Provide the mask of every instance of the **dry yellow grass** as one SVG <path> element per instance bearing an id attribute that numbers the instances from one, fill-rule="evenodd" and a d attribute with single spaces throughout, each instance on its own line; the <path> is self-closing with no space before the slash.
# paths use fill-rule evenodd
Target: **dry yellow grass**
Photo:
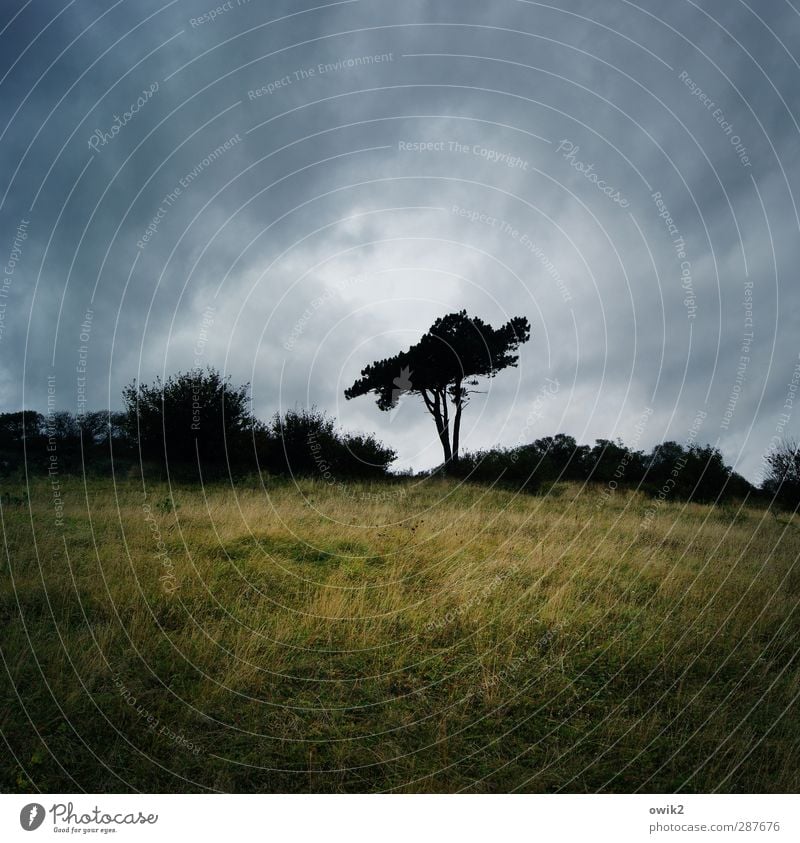
<path id="1" fill-rule="evenodd" d="M 790 790 L 797 790 L 798 601 L 797 529 L 761 508 L 665 503 L 646 527 L 647 497 L 627 491 L 604 498 L 598 489 L 561 484 L 548 495 L 528 496 L 443 480 L 334 489 L 321 482 L 245 481 L 202 488 L 147 484 L 146 504 L 140 481 L 64 480 L 64 526 L 55 524 L 50 487 L 42 480 L 30 486 L 30 507 L 15 488 L 2 513 L 7 556 L 2 570 L 3 659 L 2 732 L 11 748 L 2 765 L 2 786 L 8 789 L 320 791 Z"/>

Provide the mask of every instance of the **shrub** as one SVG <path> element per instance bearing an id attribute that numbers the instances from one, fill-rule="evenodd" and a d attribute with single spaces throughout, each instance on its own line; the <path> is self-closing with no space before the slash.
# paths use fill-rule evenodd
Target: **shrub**
<path id="1" fill-rule="evenodd" d="M 158 377 L 152 385 L 132 383 L 122 391 L 125 407 L 124 430 L 130 440 L 136 443 L 143 460 L 159 464 L 196 465 L 199 457 L 202 468 L 238 464 L 250 453 L 249 436 L 256 423 L 249 411 L 249 384 L 235 387 L 215 369 L 204 370 L 197 369 L 171 376 L 163 383 Z"/>
<path id="2" fill-rule="evenodd" d="M 767 470 L 765 479 L 762 485 L 763 490 L 775 498 L 778 503 L 787 508 L 796 509 L 800 503 L 800 451 L 796 442 L 789 440 L 780 443 L 773 448 L 766 458 Z"/>
<path id="3" fill-rule="evenodd" d="M 334 420 L 315 408 L 289 410 L 282 416 L 276 413 L 269 426 L 260 431 L 259 461 L 272 473 L 280 474 L 289 473 L 296 476 L 321 476 L 327 479 L 360 478 L 379 478 L 387 476 L 389 466 L 396 458 L 396 452 L 385 446 L 370 434 L 340 432 L 336 428 Z"/>
<path id="4" fill-rule="evenodd" d="M 544 484 L 568 480 L 583 482 L 614 483 L 616 487 L 639 487 L 653 495 L 662 494 L 676 499 L 710 501 L 744 497 L 754 489 L 747 480 L 727 467 L 719 450 L 711 446 L 692 445 L 688 447 L 669 441 L 655 447 L 649 455 L 627 448 L 622 442 L 598 439 L 592 447 L 577 444 L 573 437 L 563 434 L 537 439 L 533 443 L 510 449 L 492 449 L 464 454 L 458 462 L 447 467 L 447 473 L 472 481 L 497 483 L 534 492 Z M 800 459 L 796 473 L 800 479 Z"/>

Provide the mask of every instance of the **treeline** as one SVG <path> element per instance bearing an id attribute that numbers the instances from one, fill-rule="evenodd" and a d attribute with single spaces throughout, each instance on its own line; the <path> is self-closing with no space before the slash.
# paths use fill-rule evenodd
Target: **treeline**
<path id="1" fill-rule="evenodd" d="M 332 419 L 316 409 L 291 409 L 264 422 L 251 413 L 248 385 L 236 387 L 214 369 L 181 373 L 150 385 L 133 383 L 124 389 L 122 412 L 96 411 L 77 416 L 64 411 L 43 414 L 33 411 L 0 414 L 0 472 L 6 475 L 24 472 L 57 474 L 108 473 L 140 468 L 149 474 L 170 473 L 182 479 L 207 479 L 232 472 L 238 474 L 260 471 L 278 475 L 320 476 L 327 481 L 389 478 L 389 466 L 396 458 L 396 452 L 379 442 L 373 435 L 341 432 Z"/>
<path id="2" fill-rule="evenodd" d="M 93 470 L 110 470 L 111 446 L 116 443 L 123 458 L 125 437 L 123 431 L 124 414 L 117 412 L 90 412 L 77 416 L 63 410 L 46 414 L 29 410 L 0 414 L 0 472 L 5 476 L 21 473 L 25 470 L 35 475 L 42 473 L 77 473 L 83 464 L 91 465 Z"/>
<path id="3" fill-rule="evenodd" d="M 756 490 L 749 482 L 726 465 L 719 450 L 707 445 L 692 444 L 687 446 L 671 441 L 658 445 L 649 452 L 629 449 L 620 441 L 598 439 L 593 446 L 578 444 L 572 436 L 559 434 L 538 439 L 531 443 L 513 448 L 484 450 L 465 454 L 450 469 L 450 473 L 472 481 L 497 483 L 526 491 L 539 491 L 544 485 L 567 480 L 602 484 L 613 491 L 619 488 L 637 488 L 651 495 L 687 500 L 710 501 L 742 498 Z"/>
<path id="4" fill-rule="evenodd" d="M 252 414 L 248 385 L 236 386 L 214 369 L 185 372 L 150 384 L 133 383 L 123 390 L 123 410 L 90 412 L 78 416 L 62 411 L 43 414 L 33 411 L 0 414 L 0 473 L 6 476 L 23 473 L 76 474 L 139 471 L 164 475 L 167 470 L 179 479 L 208 479 L 229 473 L 241 474 L 259 471 L 280 476 L 312 476 L 333 484 L 354 480 L 389 480 L 397 477 L 389 471 L 397 453 L 370 434 L 340 431 L 334 420 L 316 409 L 290 409 L 264 422 Z M 740 499 L 758 492 L 792 509 L 800 503 L 800 456 L 794 443 L 782 443 L 767 457 L 767 477 L 759 490 L 725 464 L 720 450 L 708 445 L 665 442 L 647 452 L 629 448 L 620 441 L 598 439 L 593 446 L 578 444 L 572 436 L 560 434 L 515 447 L 470 452 L 426 474 L 445 474 L 471 482 L 494 483 L 529 492 L 545 491 L 553 482 L 574 481 L 601 484 L 607 489 L 636 488 L 657 497 L 701 501 Z"/>

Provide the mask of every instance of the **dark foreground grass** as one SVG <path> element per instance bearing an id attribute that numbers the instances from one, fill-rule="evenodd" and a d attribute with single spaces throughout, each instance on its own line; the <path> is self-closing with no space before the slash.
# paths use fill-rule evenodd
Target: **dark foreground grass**
<path id="1" fill-rule="evenodd" d="M 139 482 L 62 480 L 63 521 L 57 522 L 50 483 L 4 486 L 2 524 L 0 730 L 8 748 L 0 757 L 0 786 L 6 791 L 545 791 L 797 791 L 799 734 L 798 530 L 760 508 L 653 503 L 641 495 L 564 485 L 536 498 L 440 481 L 382 487 L 247 482 L 201 488 L 148 486 L 147 507 Z"/>

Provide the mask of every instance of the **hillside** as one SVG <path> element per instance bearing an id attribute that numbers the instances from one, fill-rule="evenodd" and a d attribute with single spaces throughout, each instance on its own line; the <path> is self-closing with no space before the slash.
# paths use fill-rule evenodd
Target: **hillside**
<path id="1" fill-rule="evenodd" d="M 2 653 L 7 672 L 0 683 L 2 728 L 12 750 L 0 759 L 2 790 L 279 791 L 798 791 L 800 780 L 796 760 L 800 734 L 797 600 L 800 588 L 797 527 L 759 507 L 654 502 L 641 494 L 565 484 L 537 497 L 438 480 L 337 487 L 320 482 L 242 481 L 237 486 L 177 487 L 148 484 L 146 506 L 140 481 L 61 479 L 61 515 L 49 480 L 36 480 L 27 493 L 6 483 L 3 496 Z"/>

